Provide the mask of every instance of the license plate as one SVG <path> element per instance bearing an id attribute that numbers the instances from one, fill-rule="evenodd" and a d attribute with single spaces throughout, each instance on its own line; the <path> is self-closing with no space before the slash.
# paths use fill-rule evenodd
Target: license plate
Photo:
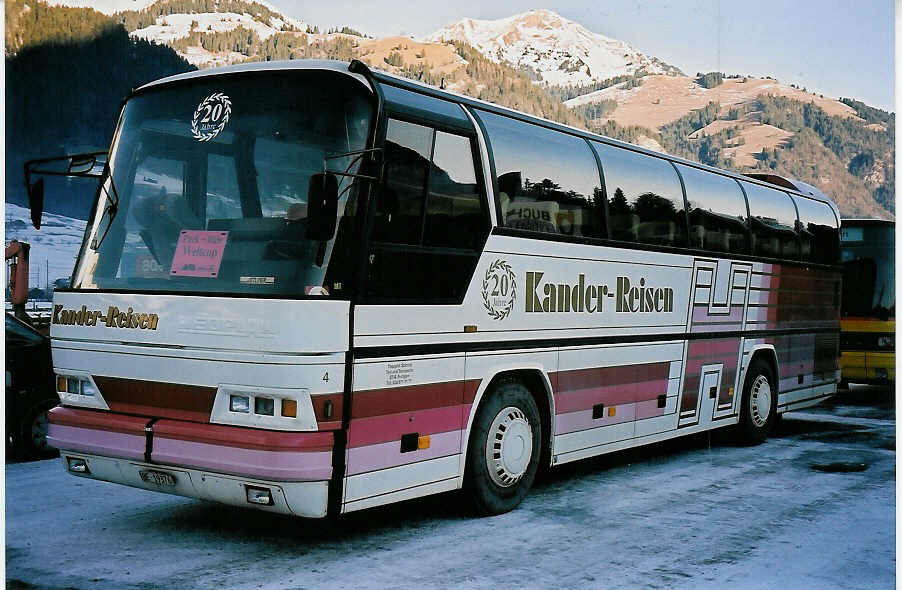
<path id="1" fill-rule="evenodd" d="M 161 486 L 167 486 L 171 487 L 176 485 L 176 480 L 175 476 L 169 473 L 157 471 L 144 470 L 140 472 L 140 477 L 144 482 Z"/>

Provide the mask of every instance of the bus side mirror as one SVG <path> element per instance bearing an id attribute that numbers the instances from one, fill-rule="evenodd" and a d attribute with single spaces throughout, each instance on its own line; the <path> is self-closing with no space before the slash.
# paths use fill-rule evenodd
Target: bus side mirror
<path id="1" fill-rule="evenodd" d="M 40 230 L 44 203 L 44 178 L 39 178 L 36 182 L 27 185 L 28 198 L 31 215 L 31 219 L 35 228 Z"/>
<path id="2" fill-rule="evenodd" d="M 312 176 L 309 183 L 308 196 L 308 216 L 306 230 L 306 237 L 311 240 L 320 241 L 326 241 L 331 239 L 335 232 L 337 221 L 338 184 L 336 176 L 330 173 L 320 173 Z"/>

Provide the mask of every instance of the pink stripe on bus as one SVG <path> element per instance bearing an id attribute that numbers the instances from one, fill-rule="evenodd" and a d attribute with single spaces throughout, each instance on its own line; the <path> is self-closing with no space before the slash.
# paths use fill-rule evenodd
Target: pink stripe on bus
<path id="1" fill-rule="evenodd" d="M 648 418 L 660 416 L 672 412 L 668 412 L 666 407 L 662 408 L 658 406 L 657 400 L 649 400 L 636 403 L 636 419 L 640 420 Z"/>
<path id="2" fill-rule="evenodd" d="M 431 434 L 463 429 L 462 422 L 464 418 L 462 405 L 454 406 L 364 418 L 352 420 L 348 435 L 348 447 L 357 447 L 399 440 L 402 434 L 415 431 L 421 434 Z"/>
<path id="3" fill-rule="evenodd" d="M 634 421 L 636 416 L 636 404 L 630 403 L 616 406 L 616 415 L 593 419 L 591 410 L 573 412 L 557 415 L 555 419 L 555 434 L 559 435 Z M 608 407 L 605 407 L 605 414 L 607 414 Z"/>
<path id="4" fill-rule="evenodd" d="M 589 409 L 595 404 L 602 403 L 609 405 L 616 405 L 630 403 L 636 401 L 636 383 L 609 386 L 600 386 L 589 388 L 558 392 L 555 396 L 556 413 L 561 414 Z"/>
<path id="5" fill-rule="evenodd" d="M 80 428 L 58 424 L 50 422 L 48 429 L 47 441 L 50 446 L 58 449 L 114 457 L 143 460 L 145 448 L 145 437 L 141 436 L 88 428 Z"/>
<path id="6" fill-rule="evenodd" d="M 332 453 L 327 451 L 301 452 L 280 452 L 248 449 L 154 437 L 152 460 L 158 462 L 176 466 L 203 469 L 253 478 L 287 481 L 319 481 L 328 480 L 332 473 Z"/>
<path id="7" fill-rule="evenodd" d="M 430 448 L 402 453 L 400 451 L 400 440 L 385 443 L 353 448 L 347 450 L 347 476 L 375 471 L 447 456 L 461 453 L 461 446 L 462 430 L 454 431 L 430 435 Z"/>
<path id="8" fill-rule="evenodd" d="M 693 323 L 718 322 L 742 322 L 744 305 L 733 305 L 729 314 L 725 314 L 709 313 L 709 307 L 705 304 L 700 305 L 696 304 L 693 309 L 692 318 Z"/>

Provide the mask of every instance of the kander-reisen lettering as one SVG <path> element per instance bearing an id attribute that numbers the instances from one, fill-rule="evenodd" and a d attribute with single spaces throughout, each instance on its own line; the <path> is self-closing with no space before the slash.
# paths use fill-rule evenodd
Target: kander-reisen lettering
<path id="1" fill-rule="evenodd" d="M 105 316 L 101 310 L 88 310 L 84 304 L 80 309 L 65 309 L 63 305 L 54 305 L 52 320 L 53 324 L 88 326 L 105 325 L 106 327 L 157 330 L 158 314 L 136 313 L 130 306 L 126 311 L 122 311 L 117 307 L 110 305 Z"/>
<path id="2" fill-rule="evenodd" d="M 560 312 L 599 313 L 605 311 L 605 299 L 610 300 L 607 305 L 609 310 L 613 302 L 614 312 L 623 313 L 673 312 L 673 289 L 668 287 L 654 287 L 647 285 L 644 276 L 636 286 L 627 276 L 617 276 L 615 289 L 611 289 L 606 285 L 586 284 L 585 274 L 580 273 L 575 284 L 556 283 L 543 283 L 544 272 L 526 272 L 525 312 Z"/>

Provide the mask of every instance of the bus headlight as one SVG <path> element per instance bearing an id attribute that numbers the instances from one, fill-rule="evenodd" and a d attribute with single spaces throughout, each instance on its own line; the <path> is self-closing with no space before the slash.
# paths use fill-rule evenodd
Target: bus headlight
<path id="1" fill-rule="evenodd" d="M 298 431 L 317 431 L 318 425 L 308 389 L 283 389 L 234 385 L 219 385 L 210 417 L 210 423 L 244 426 L 275 430 Z"/>
<path id="2" fill-rule="evenodd" d="M 64 394 L 77 395 L 93 397 L 97 394 L 97 389 L 90 380 L 72 376 L 57 375 L 57 394 Z"/>
<path id="3" fill-rule="evenodd" d="M 248 396 L 234 395 L 230 395 L 230 411 L 234 412 L 245 413 L 249 413 L 250 402 L 250 398 Z"/>
<path id="4" fill-rule="evenodd" d="M 56 391 L 63 405 L 109 410 L 109 407 L 103 397 L 102 393 L 94 382 L 90 374 L 82 372 L 69 372 L 62 368 L 63 372 L 56 374 Z"/>

